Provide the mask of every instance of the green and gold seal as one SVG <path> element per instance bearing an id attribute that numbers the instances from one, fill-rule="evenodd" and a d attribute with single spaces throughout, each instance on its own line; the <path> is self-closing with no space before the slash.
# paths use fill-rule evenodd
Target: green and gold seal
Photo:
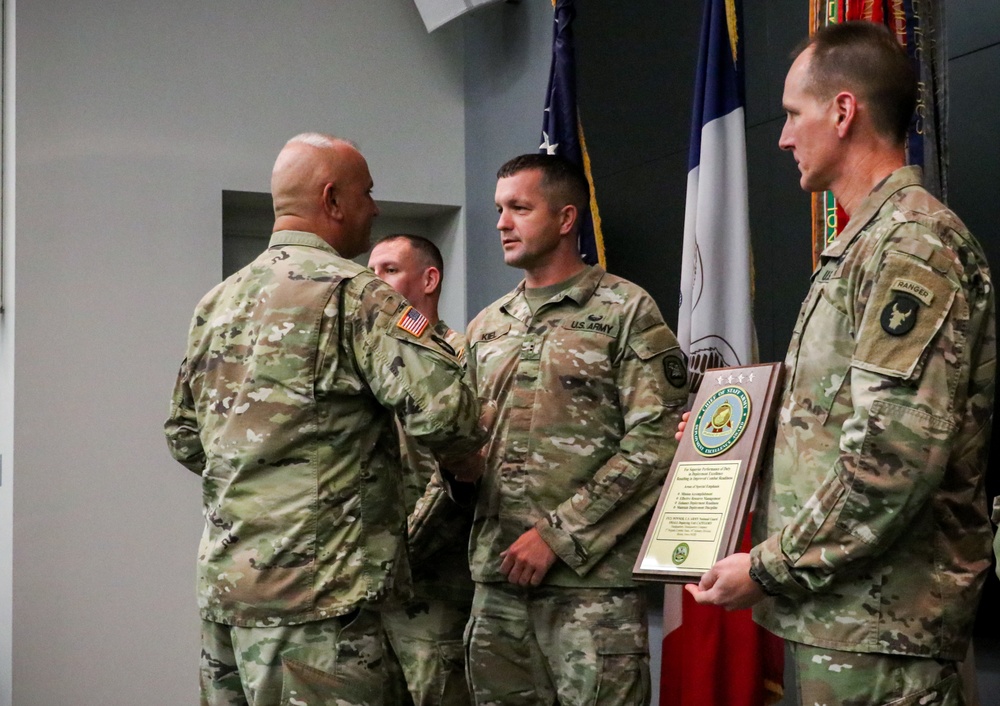
<path id="1" fill-rule="evenodd" d="M 749 396 L 742 387 L 732 385 L 721 388 L 706 400 L 696 415 L 693 428 L 693 442 L 696 450 L 700 455 L 708 457 L 718 456 L 730 448 L 739 440 L 749 421 L 751 405 Z"/>

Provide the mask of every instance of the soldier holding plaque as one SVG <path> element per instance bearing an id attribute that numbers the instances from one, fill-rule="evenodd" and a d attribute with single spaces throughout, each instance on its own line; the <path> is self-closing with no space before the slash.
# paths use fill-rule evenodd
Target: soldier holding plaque
<path id="1" fill-rule="evenodd" d="M 790 643 L 804 704 L 964 703 L 956 664 L 966 655 L 982 584 L 989 567 L 991 533 L 984 489 L 994 393 L 995 359 L 994 294 L 982 249 L 959 219 L 921 186 L 920 168 L 904 166 L 904 140 L 916 101 L 916 82 L 907 56 L 888 30 L 864 21 L 821 28 L 794 60 L 785 82 L 783 103 L 787 118 L 778 146 L 793 152 L 805 191 L 831 190 L 851 218 L 844 231 L 824 251 L 793 332 L 772 458 L 764 467 L 751 553 L 724 557 L 690 589 L 699 602 L 738 608 L 754 605 L 755 620 Z"/>

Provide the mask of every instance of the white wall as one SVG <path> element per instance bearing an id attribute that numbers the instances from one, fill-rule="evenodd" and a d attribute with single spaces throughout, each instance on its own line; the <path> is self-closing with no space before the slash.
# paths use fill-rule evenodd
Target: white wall
<path id="1" fill-rule="evenodd" d="M 13 537 L 12 563 L 0 543 L 0 705 L 10 704 L 10 644 L 3 595 L 13 581 L 13 702 L 21 706 L 67 704 L 177 705 L 196 702 L 198 648 L 194 587 L 195 552 L 201 524 L 199 483 L 169 458 L 160 432 L 190 313 L 198 298 L 220 278 L 221 190 L 267 191 L 270 166 L 285 139 L 304 129 L 320 129 L 357 140 L 370 162 L 378 198 L 415 203 L 464 204 L 463 42 L 459 26 L 428 34 L 409 0 L 190 1 L 118 0 L 6 0 L 16 11 L 16 216 L 11 234 L 16 245 L 16 341 L 11 336 L 14 311 L 0 321 L 0 446 L 4 464 L 0 494 L 0 537 Z"/>
<path id="2" fill-rule="evenodd" d="M 0 315 L 0 627 L 0 671 L 0 705 L 7 706 L 11 703 L 11 690 L 10 679 L 12 656 L 12 585 L 11 581 L 13 557 L 12 526 L 12 486 L 14 389 L 12 372 L 14 355 L 13 272 L 14 245 L 12 239 L 5 235 L 2 250 L 2 295 L 6 313 Z M 2 123 L 4 150 L 2 157 L 3 189 L 0 198 L 4 206 L 1 227 L 8 236 L 12 230 L 14 210 L 12 203 L 13 189 L 12 169 L 13 159 L 12 139 L 13 134 L 12 101 L 4 100 Z M 12 3 L 4 3 L 0 34 L 3 38 L 3 93 L 8 96 L 13 85 L 14 63 L 13 58 Z"/>

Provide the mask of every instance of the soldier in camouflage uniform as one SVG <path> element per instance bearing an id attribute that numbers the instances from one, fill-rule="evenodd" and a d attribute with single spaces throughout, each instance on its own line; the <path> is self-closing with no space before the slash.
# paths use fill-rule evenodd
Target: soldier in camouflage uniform
<path id="1" fill-rule="evenodd" d="M 208 293 L 196 307 L 165 430 L 174 458 L 202 476 L 205 524 L 198 561 L 198 596 L 203 625 L 201 687 L 203 704 L 338 704 L 383 704 L 382 625 L 373 606 L 410 581 L 404 539 L 405 518 L 393 414 L 413 438 L 442 451 L 465 454 L 478 448 L 486 434 L 478 423 L 480 407 L 458 361 L 435 340 L 429 322 L 368 270 L 345 259 L 365 252 L 376 207 L 371 195 L 372 183 L 365 159 L 350 143 L 310 132 L 292 139 L 279 154 L 271 179 L 276 219 L 269 247 L 257 259 Z"/>
<path id="2" fill-rule="evenodd" d="M 564 704 L 646 704 L 650 697 L 646 611 L 642 594 L 631 579 L 632 568 L 676 446 L 671 433 L 687 400 L 686 368 L 676 340 L 650 296 L 638 286 L 581 262 L 577 249 L 578 216 L 588 208 L 589 189 L 580 169 L 558 156 L 531 154 L 512 159 L 499 170 L 496 194 L 500 236 L 506 264 L 524 269 L 526 279 L 513 291 L 482 311 L 468 327 L 469 369 L 480 396 L 497 401 L 499 412 L 478 497 L 471 544 L 471 565 L 476 588 L 467 636 L 469 675 L 477 705 Z"/>
<path id="3" fill-rule="evenodd" d="M 413 573 L 413 598 L 407 601 L 392 600 L 382 609 L 382 621 L 391 652 L 387 657 L 403 676 L 400 694 L 409 693 L 415 706 L 467 706 L 472 702 L 465 678 L 463 635 L 471 610 L 473 584 L 469 569 L 467 549 L 472 519 L 472 504 L 459 505 L 448 491 L 434 454 L 400 429 L 401 461 L 405 479 L 404 495 L 408 512 L 408 542 Z M 376 244 L 369 257 L 369 267 L 424 314 L 434 328 L 438 342 L 464 364 L 466 344 L 464 336 L 448 327 L 439 317 L 438 311 L 444 262 L 437 247 L 425 237 L 401 234 L 387 237 Z"/>
<path id="4" fill-rule="evenodd" d="M 831 189 L 851 218 L 846 228 L 823 252 L 793 333 L 772 460 L 764 474 L 753 550 L 721 560 L 692 591 L 699 601 L 739 608 L 755 604 L 755 620 L 792 645 L 803 704 L 870 706 L 876 704 L 963 704 L 956 664 L 966 655 L 981 588 L 988 567 L 991 535 L 984 489 L 994 393 L 995 359 L 994 294 L 983 251 L 959 219 L 922 187 L 919 167 L 904 167 L 903 142 L 915 102 L 916 84 L 906 54 L 883 27 L 865 22 L 831 26 L 819 31 L 791 65 L 782 99 L 788 117 L 779 144 L 794 153 L 805 191 Z"/>

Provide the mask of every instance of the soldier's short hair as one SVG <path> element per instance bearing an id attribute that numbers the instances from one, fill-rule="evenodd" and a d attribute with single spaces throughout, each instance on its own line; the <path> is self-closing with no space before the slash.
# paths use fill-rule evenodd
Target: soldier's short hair
<path id="1" fill-rule="evenodd" d="M 809 64 L 809 89 L 812 94 L 823 99 L 831 98 L 839 91 L 850 90 L 867 103 L 870 108 L 874 128 L 879 134 L 894 139 L 897 144 L 903 143 L 915 109 L 918 93 L 916 73 L 906 52 L 889 30 L 883 25 L 867 21 L 851 21 L 822 27 L 792 53 L 794 58 L 810 47 L 813 51 Z"/>
<path id="2" fill-rule="evenodd" d="M 438 247 L 430 240 L 422 236 L 406 233 L 395 233 L 387 236 L 379 240 L 377 244 L 401 240 L 405 240 L 423 259 L 427 266 L 432 266 L 436 268 L 443 277 L 444 264 L 442 255 Z"/>
<path id="3" fill-rule="evenodd" d="M 510 177 L 522 171 L 537 170 L 542 173 L 541 186 L 545 191 L 551 207 L 558 209 L 567 204 L 574 205 L 581 214 L 589 209 L 590 191 L 588 180 L 582 168 L 562 156 L 542 153 L 527 153 L 514 158 L 503 164 L 496 175 L 498 179 Z"/>

